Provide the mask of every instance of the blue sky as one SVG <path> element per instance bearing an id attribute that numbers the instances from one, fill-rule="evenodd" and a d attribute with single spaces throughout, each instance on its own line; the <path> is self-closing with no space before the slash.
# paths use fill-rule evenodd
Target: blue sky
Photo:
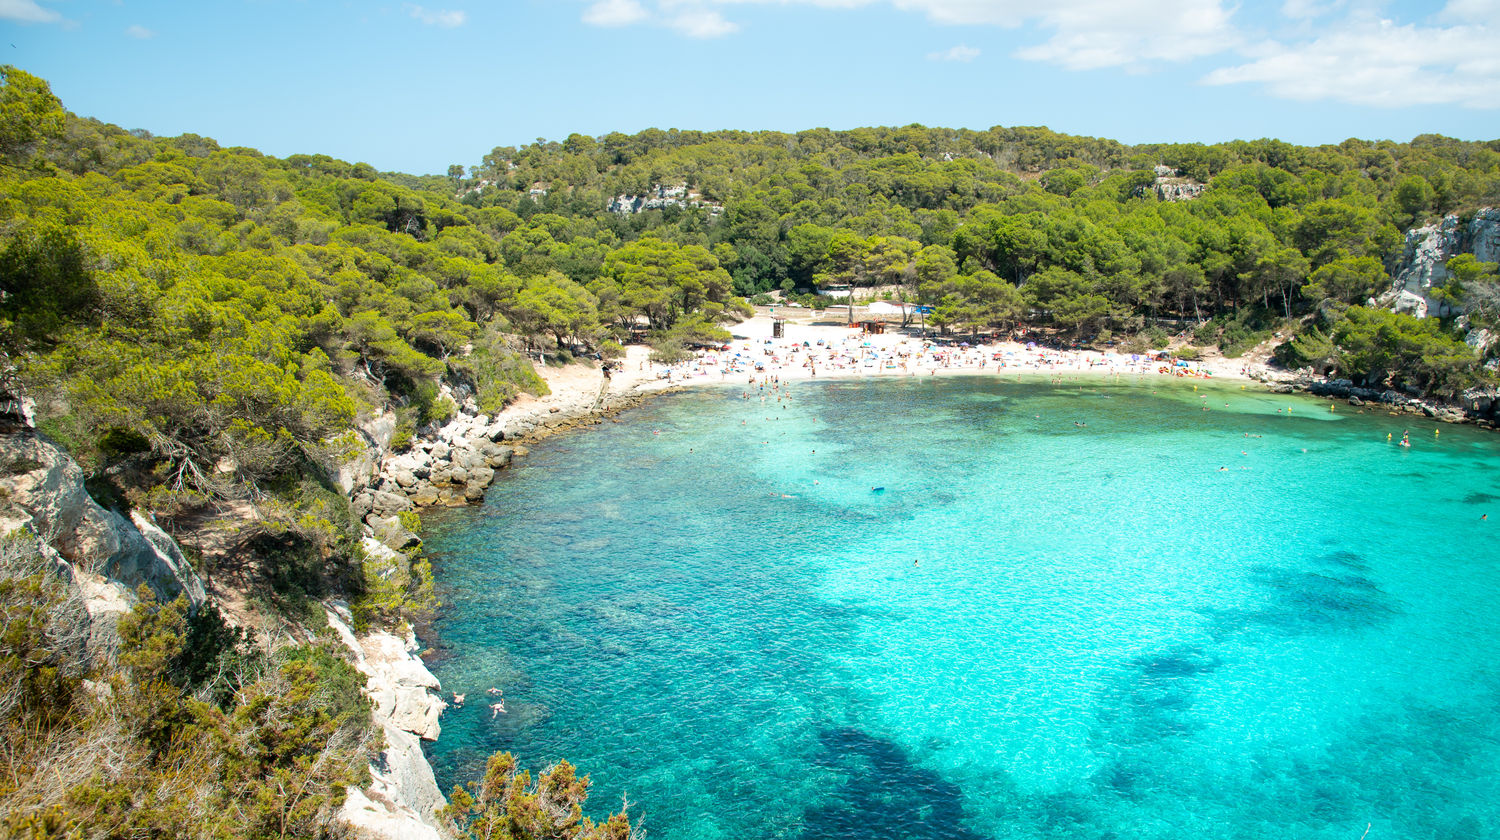
<path id="1" fill-rule="evenodd" d="M 322 0 L 0 0 L 0 60 L 47 79 L 71 112 L 162 135 L 192 132 L 271 154 L 318 153 L 408 173 L 441 173 L 451 164 L 475 165 L 492 147 L 648 128 L 802 130 L 908 124 L 983 129 L 996 125 L 1045 125 L 1057 131 L 1143 142 L 1205 142 L 1274 137 L 1301 144 L 1335 143 L 1349 137 L 1401 140 L 1431 132 L 1473 140 L 1500 139 L 1500 0 L 1449 0 L 1429 3 L 1344 0 L 777 0 L 430 0 L 426 2 L 326 2 Z"/>

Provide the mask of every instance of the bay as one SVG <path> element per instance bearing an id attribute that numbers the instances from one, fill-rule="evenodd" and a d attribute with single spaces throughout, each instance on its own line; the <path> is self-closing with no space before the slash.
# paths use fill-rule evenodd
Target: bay
<path id="1" fill-rule="evenodd" d="M 1229 386 L 1146 380 L 931 378 L 710 388 L 667 395 L 594 430 L 546 442 L 495 483 L 482 507 L 426 517 L 443 607 L 434 672 L 471 704 L 449 711 L 430 754 L 443 788 L 479 776 L 489 753 L 504 748 L 533 770 L 565 757 L 593 778 L 590 811 L 601 816 L 627 797 L 654 839 L 1180 837 L 1192 833 L 1261 838 L 1449 837 L 1476 836 L 1500 825 L 1500 554 L 1489 513 L 1500 514 L 1500 441 L 1492 433 Z M 476 702 L 491 685 L 505 691 L 505 715 Z"/>

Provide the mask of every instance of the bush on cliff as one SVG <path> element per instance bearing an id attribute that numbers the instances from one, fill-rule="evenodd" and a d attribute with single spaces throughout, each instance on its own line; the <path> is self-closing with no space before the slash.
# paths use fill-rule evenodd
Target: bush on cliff
<path id="1" fill-rule="evenodd" d="M 533 782 L 529 771 L 519 770 L 511 753 L 501 752 L 490 756 L 482 780 L 453 790 L 449 805 L 440 813 L 456 836 L 465 840 L 500 837 L 507 838 L 533 837 L 560 840 L 637 840 L 645 834 L 630 824 L 626 808 L 597 824 L 581 814 L 590 783 L 588 776 L 578 777 L 572 765 L 563 760 L 544 771 Z"/>
<path id="2" fill-rule="evenodd" d="M 295 645 L 260 657 L 210 610 L 192 613 L 182 599 L 161 605 L 143 588 L 139 604 L 119 620 L 116 657 L 88 647 L 89 621 L 79 599 L 27 542 L 12 539 L 0 545 L 0 609 L 6 620 L 0 639 L 0 675 L 18 688 L 0 690 L 0 835 L 29 838 L 146 836 L 248 838 L 331 836 L 335 812 L 349 786 L 364 784 L 374 747 L 369 730 L 369 702 L 359 690 L 365 679 L 345 661 L 341 646 L 329 641 Z"/>

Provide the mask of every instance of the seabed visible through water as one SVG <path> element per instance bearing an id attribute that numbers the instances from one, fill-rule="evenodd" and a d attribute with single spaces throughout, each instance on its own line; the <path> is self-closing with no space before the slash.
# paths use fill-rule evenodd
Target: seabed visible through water
<path id="1" fill-rule="evenodd" d="M 725 838 L 1339 838 L 1480 838 L 1500 827 L 1500 454 L 1500 436 L 1314 400 L 1168 381 L 950 378 L 801 382 L 766 391 L 726 386 L 667 395 L 591 431 L 547 441 L 494 484 L 483 507 L 428 517 L 428 543 L 444 603 L 435 671 L 450 692 L 504 688 L 507 713 L 493 718 L 484 704 L 449 711 L 431 755 L 443 788 L 480 775 L 488 754 L 505 748 L 534 770 L 565 757 L 594 779 L 589 810 L 602 816 L 627 796 L 654 840 Z M 1386 440 L 1411 430 L 1410 450 Z"/>

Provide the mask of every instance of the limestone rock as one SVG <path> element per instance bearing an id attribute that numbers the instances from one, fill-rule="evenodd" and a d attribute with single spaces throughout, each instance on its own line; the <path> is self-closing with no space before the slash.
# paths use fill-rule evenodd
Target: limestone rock
<path id="1" fill-rule="evenodd" d="M 357 487 L 365 486 L 375 476 L 380 458 L 389 448 L 396 424 L 396 415 L 392 412 L 384 412 L 379 415 L 359 422 L 355 430 L 361 441 L 360 449 L 350 460 L 339 467 L 337 481 L 344 493 L 348 494 Z"/>
<path id="2" fill-rule="evenodd" d="M 430 506 L 436 503 L 438 499 L 438 492 L 430 483 L 422 482 L 414 488 L 412 493 L 409 497 L 412 503 L 420 507 L 425 507 Z"/>
<path id="3" fill-rule="evenodd" d="M 435 826 L 435 812 L 446 804 L 438 788 L 430 766 L 422 755 L 419 740 L 412 734 L 388 725 L 385 729 L 386 748 L 371 766 L 371 784 L 364 790 L 349 790 L 338 814 L 339 819 L 356 830 L 359 836 L 389 840 L 442 840 L 443 836 Z"/>
<path id="4" fill-rule="evenodd" d="M 108 578 L 131 590 L 144 582 L 164 601 L 184 593 L 195 606 L 205 601 L 204 585 L 188 564 L 173 540 L 148 520 L 138 516 L 132 521 L 98 505 L 83 487 L 83 471 L 69 455 L 27 427 L 12 434 L 0 435 L 0 534 L 26 528 L 52 545 L 61 559 L 77 572 Z"/>
<path id="5" fill-rule="evenodd" d="M 492 445 L 493 451 L 486 451 L 486 466 L 495 469 L 499 469 L 509 466 L 513 458 L 514 452 L 511 448 Z"/>
<path id="6" fill-rule="evenodd" d="M 404 526 L 398 517 L 380 518 L 372 516 L 367 522 L 372 528 L 374 539 L 380 543 L 394 550 L 399 551 L 420 546 L 422 541 L 419 537 Z"/>
<path id="7" fill-rule="evenodd" d="M 471 470 L 475 468 L 484 466 L 485 459 L 481 453 L 473 449 L 460 449 L 455 452 L 453 460 L 456 465 L 466 470 Z"/>
<path id="8" fill-rule="evenodd" d="M 164 578 L 158 583 L 153 583 L 153 589 L 159 588 L 168 589 L 176 587 L 194 604 L 201 604 L 207 601 L 207 593 L 203 583 L 192 569 L 175 540 L 138 511 L 131 511 L 131 522 L 145 539 L 155 556 L 155 561 L 140 570 L 140 576 L 150 582 L 154 575 Z"/>
<path id="9" fill-rule="evenodd" d="M 351 512 L 356 519 L 362 521 L 373 509 L 374 498 L 372 493 L 367 492 L 356 494 L 350 500 Z"/>
<path id="10" fill-rule="evenodd" d="M 413 505 L 404 495 L 386 491 L 380 491 L 373 494 L 372 505 L 372 514 L 382 518 L 390 517 L 400 512 L 412 509 Z"/>
<path id="11" fill-rule="evenodd" d="M 482 487 L 487 487 L 493 482 L 495 471 L 491 468 L 483 466 L 478 466 L 468 471 L 468 479 L 470 484 L 478 484 Z"/>
<path id="12" fill-rule="evenodd" d="M 387 632 L 372 633 L 361 639 L 353 635 L 347 610 L 337 603 L 328 611 L 329 625 L 353 655 L 355 667 L 367 676 L 365 691 L 373 700 L 372 722 L 383 728 L 387 747 L 371 766 L 371 784 L 362 791 L 349 791 L 339 819 L 369 836 L 402 840 L 436 840 L 442 836 L 434 813 L 446 804 L 417 738 L 435 740 L 440 732 L 439 718 L 446 705 L 435 693 L 441 686 L 416 655 L 417 644 L 414 636 L 399 637 Z"/>
<path id="13" fill-rule="evenodd" d="M 1389 290 L 1377 298 L 1378 305 L 1419 317 L 1452 315 L 1454 310 L 1448 301 L 1435 298 L 1432 291 L 1443 287 L 1451 277 L 1446 267 L 1447 260 L 1462 253 L 1471 253 L 1482 262 L 1500 260 L 1500 208 L 1479 209 L 1466 224 L 1455 214 L 1450 214 L 1438 222 L 1408 231 L 1402 255 L 1392 271 L 1393 283 Z"/>

